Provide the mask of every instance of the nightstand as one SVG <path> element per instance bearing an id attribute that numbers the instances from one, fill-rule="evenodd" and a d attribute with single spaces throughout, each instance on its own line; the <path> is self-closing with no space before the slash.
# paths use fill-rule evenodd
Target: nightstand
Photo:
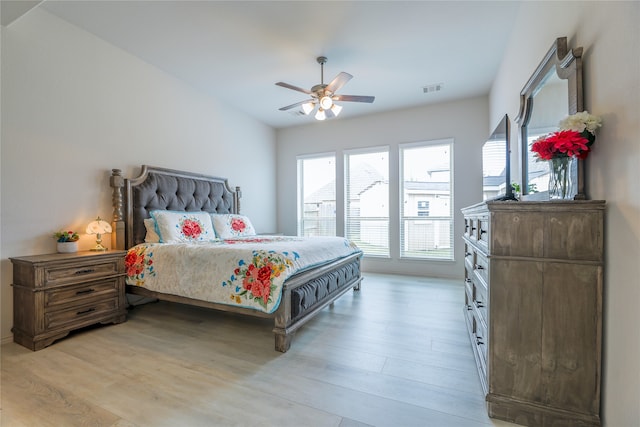
<path id="1" fill-rule="evenodd" d="M 90 251 L 65 254 L 52 254 L 9 258 L 13 265 L 13 316 L 14 322 L 12 330 L 15 342 L 35 351 L 43 348 L 66 335 L 73 330 L 98 323 L 120 323 L 126 321 L 125 286 L 125 271 L 124 260 L 126 251 L 110 250 L 103 252 Z"/>

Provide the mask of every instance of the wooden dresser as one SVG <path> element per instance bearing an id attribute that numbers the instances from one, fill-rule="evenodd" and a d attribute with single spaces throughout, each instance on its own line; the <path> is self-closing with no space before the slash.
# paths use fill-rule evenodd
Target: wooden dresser
<path id="1" fill-rule="evenodd" d="M 13 265 L 13 314 L 14 322 L 12 330 L 15 342 L 33 350 L 42 349 L 73 330 L 97 323 L 120 323 L 126 320 L 124 281 L 125 272 L 124 263 L 125 251 L 110 250 L 103 252 L 84 252 L 65 254 L 53 254 L 10 258 Z"/>
<path id="2" fill-rule="evenodd" d="M 482 203 L 462 209 L 465 220 L 465 301 L 464 312 L 481 381 L 486 397 L 489 416 L 523 425 L 536 426 L 598 426 L 600 422 L 604 217 L 605 201 L 573 201 L 511 202 L 497 201 Z"/>

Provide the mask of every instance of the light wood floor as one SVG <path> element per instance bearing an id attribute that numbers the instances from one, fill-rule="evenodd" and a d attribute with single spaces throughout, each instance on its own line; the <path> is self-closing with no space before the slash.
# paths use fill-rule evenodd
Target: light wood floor
<path id="1" fill-rule="evenodd" d="M 76 333 L 36 353 L 15 344 L 2 345 L 1 426 L 116 426 L 120 427 L 261 426 L 444 426 L 514 426 L 487 418 L 482 393 L 462 315 L 463 287 L 456 281 L 367 274 L 360 293 L 349 292 L 299 331 L 286 355 L 273 351 L 272 321 L 250 318 L 163 302 L 144 305 L 130 311 L 127 323 L 93 328 Z"/>

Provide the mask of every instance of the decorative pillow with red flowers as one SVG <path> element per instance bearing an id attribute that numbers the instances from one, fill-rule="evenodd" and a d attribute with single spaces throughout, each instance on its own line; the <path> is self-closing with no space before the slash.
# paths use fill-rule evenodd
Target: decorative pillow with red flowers
<path id="1" fill-rule="evenodd" d="M 166 211 L 153 211 L 149 213 L 155 222 L 157 234 L 159 235 L 161 243 L 187 242 L 199 242 L 215 240 L 215 232 L 214 232 L 210 214 L 206 212 L 188 212 Z"/>
<path id="2" fill-rule="evenodd" d="M 243 215 L 235 214 L 210 214 L 213 221 L 213 227 L 218 237 L 224 239 L 249 236 L 255 236 L 256 234 L 255 230 L 249 218 Z"/>

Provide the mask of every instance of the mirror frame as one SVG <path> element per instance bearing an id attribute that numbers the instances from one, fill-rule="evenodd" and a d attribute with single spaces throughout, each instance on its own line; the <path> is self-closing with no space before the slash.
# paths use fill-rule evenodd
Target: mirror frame
<path id="1" fill-rule="evenodd" d="M 583 110 L 582 54 L 582 47 L 572 49 L 568 49 L 566 36 L 556 39 L 520 93 L 520 111 L 515 121 L 519 124 L 520 130 L 519 136 L 520 140 L 521 184 L 521 192 L 523 200 L 540 198 L 528 194 L 528 157 L 527 130 L 533 109 L 535 95 L 543 86 L 549 74 L 553 69 L 560 79 L 568 80 L 568 116 Z M 579 159 L 575 170 L 571 172 L 577 179 L 577 193 L 574 197 L 575 200 L 586 200 L 584 172 L 584 160 Z"/>

